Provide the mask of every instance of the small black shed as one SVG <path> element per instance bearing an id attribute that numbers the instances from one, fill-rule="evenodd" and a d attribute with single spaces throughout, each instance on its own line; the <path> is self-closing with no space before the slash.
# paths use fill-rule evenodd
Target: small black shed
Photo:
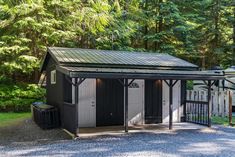
<path id="1" fill-rule="evenodd" d="M 41 67 L 41 72 L 46 74 L 47 104 L 55 106 L 59 109 L 60 115 L 61 127 L 78 136 L 79 131 L 79 127 L 86 126 L 124 125 L 126 133 L 128 130 L 128 124 L 131 120 L 130 117 L 133 113 L 137 113 L 134 120 L 139 119 L 143 119 L 144 123 L 159 123 L 163 122 L 163 114 L 167 114 L 170 130 L 172 127 L 172 123 L 174 119 L 174 110 L 177 110 L 174 106 L 174 93 L 180 95 L 180 104 L 178 108 L 183 108 L 182 112 L 179 116 L 182 121 L 187 121 L 187 101 L 185 97 L 186 88 L 184 83 L 188 80 L 205 80 L 210 87 L 214 80 L 223 79 L 223 75 L 214 73 L 199 71 L 197 66 L 181 59 L 165 54 L 141 52 L 130 52 L 74 48 L 48 47 L 47 53 Z M 210 100 L 202 103 L 207 104 L 207 112 L 208 120 L 206 124 L 210 127 Z M 168 101 L 163 100 L 164 88 L 166 88 L 163 84 L 167 85 Z M 178 91 L 174 92 L 174 86 L 180 82 Z M 140 100 L 140 95 L 145 95 Z M 141 111 L 135 111 L 138 107 Z M 139 92 L 139 96 L 134 94 Z M 144 106 L 141 108 L 141 103 Z"/>

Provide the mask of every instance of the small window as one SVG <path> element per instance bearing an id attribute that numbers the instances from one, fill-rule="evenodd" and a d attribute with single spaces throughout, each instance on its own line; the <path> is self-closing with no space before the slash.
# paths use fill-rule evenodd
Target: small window
<path id="1" fill-rule="evenodd" d="M 56 70 L 52 70 L 54 71 L 51 71 L 51 84 L 56 84 Z"/>
<path id="2" fill-rule="evenodd" d="M 135 82 L 134 82 L 130 84 L 129 88 L 139 88 L 139 84 Z"/>

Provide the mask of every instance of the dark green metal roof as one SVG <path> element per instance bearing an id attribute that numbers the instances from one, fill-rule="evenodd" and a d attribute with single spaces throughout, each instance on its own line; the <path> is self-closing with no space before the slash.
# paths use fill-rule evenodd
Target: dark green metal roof
<path id="1" fill-rule="evenodd" d="M 103 50 L 88 49 L 72 48 L 53 47 L 49 47 L 48 52 L 57 63 L 61 65 L 84 66 L 107 67 L 116 67 L 121 68 L 126 67 L 130 68 L 130 67 L 134 68 L 138 67 L 139 68 L 159 68 L 159 67 L 167 69 L 196 69 L 199 67 L 195 65 L 181 59 L 172 56 L 167 54 L 158 53 L 136 52 L 121 51 Z"/>

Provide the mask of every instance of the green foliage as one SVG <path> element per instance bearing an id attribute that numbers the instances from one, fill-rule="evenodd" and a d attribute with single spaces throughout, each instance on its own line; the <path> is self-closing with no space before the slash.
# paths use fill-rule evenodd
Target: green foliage
<path id="1" fill-rule="evenodd" d="M 187 90 L 193 90 L 193 85 L 194 87 L 193 82 L 192 80 L 188 80 L 186 83 L 186 86 Z"/>
<path id="2" fill-rule="evenodd" d="M 215 65 L 230 66 L 235 60 L 235 25 L 235 9 L 233 0 L 195 0 L 191 1 L 187 0 L 176 1 L 164 0 L 145 1 L 135 0 L 130 1 L 120 0 L 91 0 L 87 1 L 75 0 L 32 0 L 28 1 L 0 0 L 0 74 L 11 78 L 15 81 L 22 81 L 30 82 L 38 80 L 38 71 L 40 62 L 45 54 L 47 46 L 58 46 L 103 49 L 149 51 L 167 53 L 183 58 L 205 68 L 209 68 Z"/>
<path id="3" fill-rule="evenodd" d="M 22 112 L 28 111 L 30 110 L 30 106 L 33 102 L 38 101 L 44 101 L 45 89 L 43 89 L 34 84 L 28 84 L 19 83 L 15 84 L 5 78 L 1 77 L 0 78 L 0 111 L 9 112 L 9 111 Z"/>

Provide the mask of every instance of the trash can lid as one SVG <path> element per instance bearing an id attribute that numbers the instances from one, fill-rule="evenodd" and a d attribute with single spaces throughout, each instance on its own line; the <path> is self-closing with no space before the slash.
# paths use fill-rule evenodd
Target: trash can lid
<path id="1" fill-rule="evenodd" d="M 41 104 L 37 106 L 38 108 L 43 109 L 51 109 L 55 107 L 50 105 L 45 104 Z"/>
<path id="2" fill-rule="evenodd" d="M 41 105 L 45 103 L 42 102 L 33 102 L 32 105 L 36 106 L 37 105 Z"/>

